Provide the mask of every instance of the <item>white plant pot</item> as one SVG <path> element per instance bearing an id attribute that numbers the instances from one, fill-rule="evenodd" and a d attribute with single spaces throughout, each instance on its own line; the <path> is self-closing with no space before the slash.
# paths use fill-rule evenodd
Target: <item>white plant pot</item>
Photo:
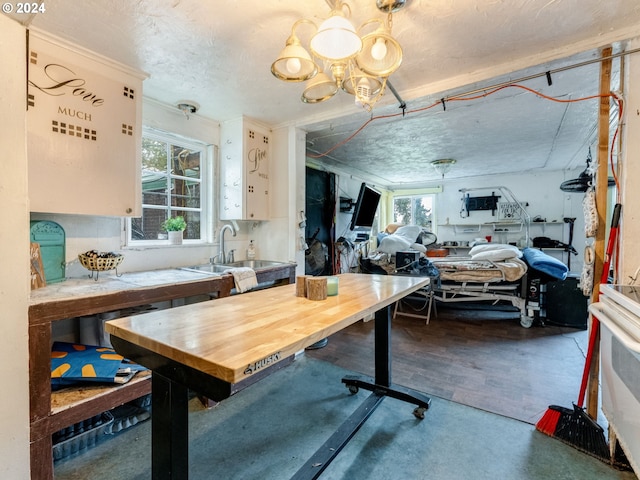
<path id="1" fill-rule="evenodd" d="M 183 241 L 183 231 L 169 231 L 168 234 L 169 244 L 172 245 L 181 245 Z"/>

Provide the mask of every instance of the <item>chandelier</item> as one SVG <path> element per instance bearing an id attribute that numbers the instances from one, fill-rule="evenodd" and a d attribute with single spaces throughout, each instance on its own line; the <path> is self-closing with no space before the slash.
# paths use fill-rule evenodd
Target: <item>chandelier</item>
<path id="1" fill-rule="evenodd" d="M 300 100 L 306 103 L 317 103 L 330 99 L 341 89 L 355 97 L 355 103 L 370 111 L 384 93 L 388 77 L 397 70 L 402 61 L 402 47 L 391 35 L 392 13 L 404 7 L 406 0 L 377 0 L 376 5 L 381 12 L 387 13 L 386 19 L 374 18 L 367 20 L 356 30 L 350 21 L 351 11 L 349 5 L 339 0 L 335 0 L 329 17 L 318 26 L 310 20 L 302 19 L 295 22 L 285 46 L 271 66 L 271 71 L 275 77 L 287 82 L 307 82 Z M 308 48 L 304 48 L 295 31 L 302 25 L 309 25 L 314 32 L 310 39 Z"/>
<path id="2" fill-rule="evenodd" d="M 445 175 L 456 162 L 456 160 L 451 158 L 446 158 L 442 159 L 435 160 L 431 162 L 432 167 L 436 170 L 437 173 L 441 174 L 443 179 Z"/>

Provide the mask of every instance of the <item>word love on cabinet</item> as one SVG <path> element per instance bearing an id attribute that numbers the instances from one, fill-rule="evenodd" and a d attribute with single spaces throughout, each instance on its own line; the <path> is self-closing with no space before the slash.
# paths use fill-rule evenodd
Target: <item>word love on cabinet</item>
<path id="1" fill-rule="evenodd" d="M 27 121 L 28 143 L 29 194 L 31 211 L 53 213 L 85 214 L 113 216 L 139 216 L 141 212 L 141 115 L 143 74 L 93 53 L 40 32 L 29 31 Z"/>
<path id="2" fill-rule="evenodd" d="M 220 218 L 224 220 L 269 220 L 269 163 L 271 154 L 270 135 L 269 130 L 243 117 L 235 120 L 224 122 L 221 126 L 221 190 L 222 198 L 220 206 Z"/>

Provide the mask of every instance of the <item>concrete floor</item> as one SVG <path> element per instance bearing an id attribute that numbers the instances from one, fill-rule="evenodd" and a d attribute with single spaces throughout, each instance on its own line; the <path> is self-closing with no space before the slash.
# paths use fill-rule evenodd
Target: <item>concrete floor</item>
<path id="1" fill-rule="evenodd" d="M 433 401 L 423 420 L 415 419 L 411 405 L 387 398 L 324 473 L 322 480 L 430 479 L 434 480 L 533 479 L 599 480 L 636 478 L 633 473 L 617 471 L 602 462 L 539 432 L 530 424 L 433 397 Z M 282 480 L 290 478 L 369 393 L 364 391 L 352 396 L 339 380 L 347 371 L 328 363 L 303 356 L 292 364 L 210 409 L 204 409 L 197 399 L 191 400 L 189 421 L 190 435 L 190 479 Z M 77 479 L 151 479 L 150 458 L 150 422 L 146 421 L 101 441 L 94 447 L 55 463 L 56 480 Z"/>

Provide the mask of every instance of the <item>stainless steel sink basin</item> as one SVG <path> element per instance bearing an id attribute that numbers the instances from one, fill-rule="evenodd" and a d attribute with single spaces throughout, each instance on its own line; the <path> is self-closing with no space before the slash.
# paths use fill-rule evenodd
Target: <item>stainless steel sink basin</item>
<path id="1" fill-rule="evenodd" d="M 180 270 L 193 271 L 200 273 L 204 273 L 212 275 L 221 275 L 224 271 L 229 269 L 230 267 L 222 265 L 215 265 L 208 263 L 210 264 L 205 264 L 193 266 L 185 267 L 181 267 Z"/>
<path id="2" fill-rule="evenodd" d="M 226 265 L 230 268 L 235 267 L 247 267 L 251 268 L 256 269 L 266 268 L 275 266 L 284 265 L 287 263 L 283 262 L 265 260 L 243 260 L 241 261 L 233 262 Z"/>
<path id="3" fill-rule="evenodd" d="M 284 262 L 261 260 L 244 260 L 235 262 L 227 264 L 205 264 L 186 267 L 181 267 L 180 270 L 192 271 L 214 275 L 220 275 L 230 268 L 247 267 L 257 270 L 287 264 Z"/>

